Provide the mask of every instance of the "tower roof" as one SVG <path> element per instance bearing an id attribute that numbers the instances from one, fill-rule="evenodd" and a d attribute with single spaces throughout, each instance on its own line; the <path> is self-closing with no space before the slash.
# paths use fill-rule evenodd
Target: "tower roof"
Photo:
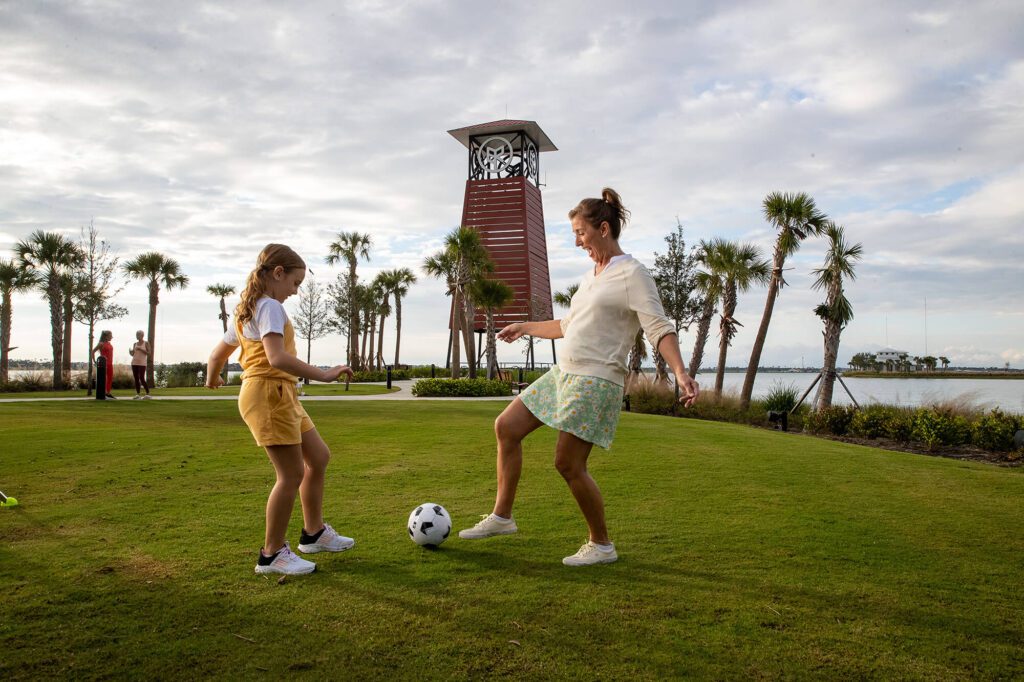
<path id="1" fill-rule="evenodd" d="M 557 151 L 557 148 L 547 135 L 535 121 L 517 120 L 510 120 L 507 119 L 478 124 L 447 131 L 464 146 L 469 147 L 469 138 L 474 135 L 493 134 L 498 134 L 523 130 L 536 141 L 540 152 Z"/>

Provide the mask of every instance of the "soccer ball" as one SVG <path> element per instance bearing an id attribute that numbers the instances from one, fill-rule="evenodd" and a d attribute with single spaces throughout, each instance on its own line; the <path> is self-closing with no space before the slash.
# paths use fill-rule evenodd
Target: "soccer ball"
<path id="1" fill-rule="evenodd" d="M 449 514 L 442 506 L 432 503 L 424 503 L 413 510 L 409 517 L 407 528 L 411 540 L 419 545 L 437 547 L 450 535 L 452 522 Z"/>

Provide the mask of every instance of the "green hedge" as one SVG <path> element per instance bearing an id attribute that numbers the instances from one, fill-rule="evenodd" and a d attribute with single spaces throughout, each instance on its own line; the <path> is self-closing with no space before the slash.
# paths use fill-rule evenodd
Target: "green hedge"
<path id="1" fill-rule="evenodd" d="M 439 378 L 431 379 L 420 379 L 413 385 L 412 394 L 418 397 L 477 397 L 500 396 L 511 396 L 511 387 L 508 383 L 483 379 L 443 379 Z"/>

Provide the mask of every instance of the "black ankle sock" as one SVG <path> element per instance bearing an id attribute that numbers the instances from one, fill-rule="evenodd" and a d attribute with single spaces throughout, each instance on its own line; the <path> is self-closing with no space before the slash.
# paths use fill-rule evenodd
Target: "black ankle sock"
<path id="1" fill-rule="evenodd" d="M 258 565 L 270 565 L 278 555 L 281 552 L 279 551 L 270 556 L 265 556 L 261 548 L 259 552 Z"/>
<path id="2" fill-rule="evenodd" d="M 300 535 L 300 544 L 311 544 L 316 542 L 322 534 L 326 528 L 321 528 L 318 532 L 312 535 L 308 534 L 303 528 Z"/>

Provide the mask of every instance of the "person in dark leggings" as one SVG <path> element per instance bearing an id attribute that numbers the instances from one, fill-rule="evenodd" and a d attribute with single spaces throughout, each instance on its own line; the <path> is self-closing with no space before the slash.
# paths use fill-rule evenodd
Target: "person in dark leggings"
<path id="1" fill-rule="evenodd" d="M 147 383 L 146 378 L 147 361 L 150 353 L 150 344 L 144 340 L 144 332 L 140 330 L 136 332 L 136 343 L 132 346 L 130 351 L 132 358 L 132 369 L 136 393 L 135 400 L 144 399 L 140 392 L 140 387 L 145 389 L 145 400 L 150 398 L 150 389 Z"/>

